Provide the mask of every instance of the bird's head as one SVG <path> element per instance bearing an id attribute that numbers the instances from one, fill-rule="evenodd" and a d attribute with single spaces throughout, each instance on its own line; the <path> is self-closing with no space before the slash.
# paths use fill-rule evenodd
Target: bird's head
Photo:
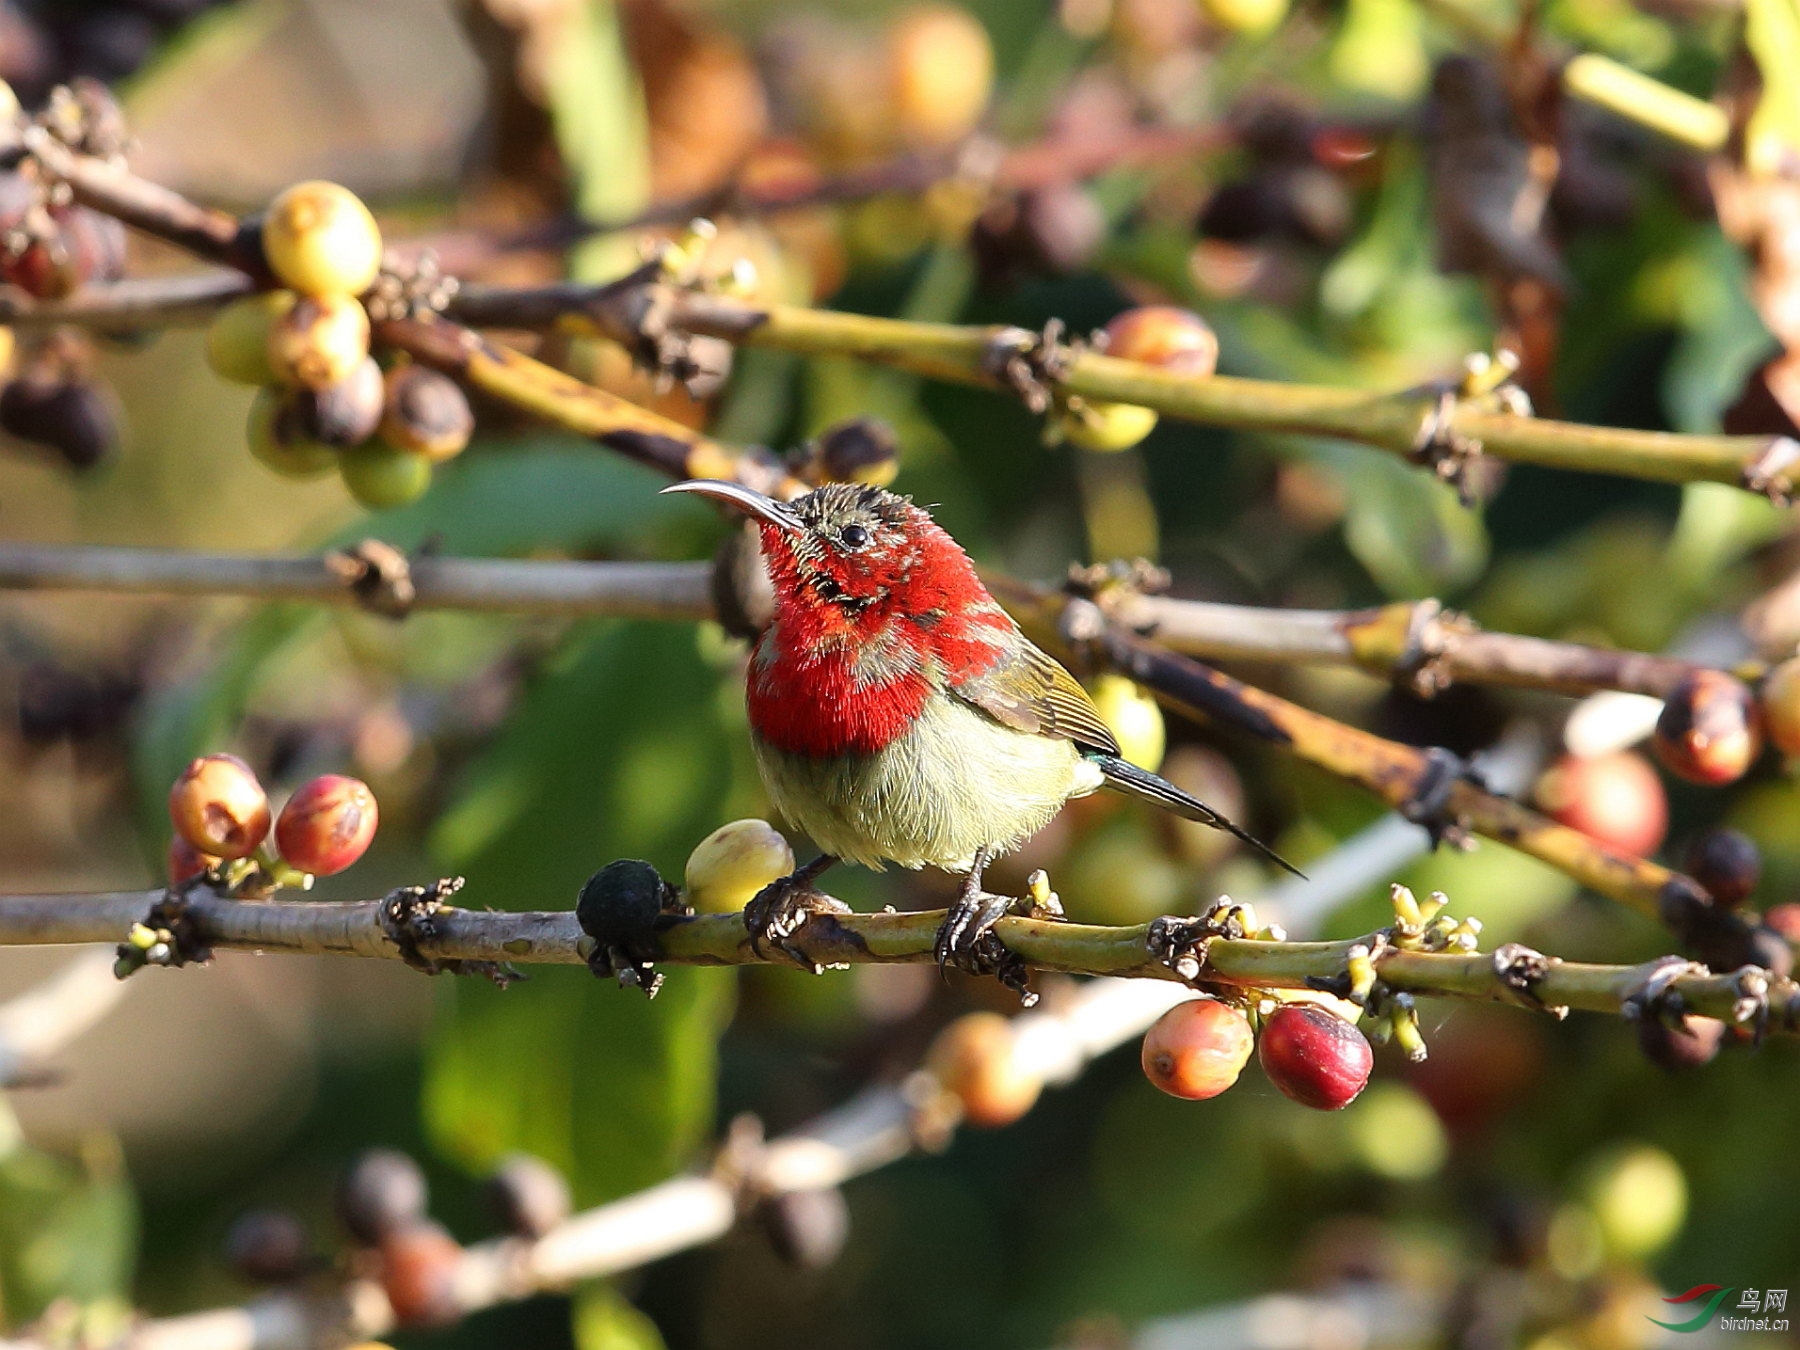
<path id="1" fill-rule="evenodd" d="M 828 483 L 790 502 L 781 502 L 739 484 L 715 480 L 694 480 L 671 485 L 665 492 L 696 492 L 729 505 L 759 523 L 762 549 L 776 594 L 779 613 L 811 615 L 826 633 L 838 628 L 863 628 L 894 617 L 941 615 L 957 605 L 988 598 L 967 556 L 924 510 L 905 498 L 876 487 L 850 483 Z"/>

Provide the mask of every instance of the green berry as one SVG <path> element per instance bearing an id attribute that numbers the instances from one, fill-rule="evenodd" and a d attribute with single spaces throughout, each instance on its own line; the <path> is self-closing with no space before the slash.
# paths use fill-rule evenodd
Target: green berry
<path id="1" fill-rule="evenodd" d="M 356 500 L 369 509 L 378 510 L 405 506 L 423 496 L 432 482 L 432 463 L 422 455 L 395 448 L 380 440 L 373 440 L 343 451 L 339 457 L 339 466 L 346 486 Z"/>
<path id="2" fill-rule="evenodd" d="M 206 358 L 213 371 L 227 381 L 252 386 L 265 386 L 277 383 L 279 378 L 269 359 L 269 338 L 273 325 L 295 305 L 296 297 L 292 291 L 277 290 L 245 296 L 226 306 L 215 316 L 206 333 Z"/>

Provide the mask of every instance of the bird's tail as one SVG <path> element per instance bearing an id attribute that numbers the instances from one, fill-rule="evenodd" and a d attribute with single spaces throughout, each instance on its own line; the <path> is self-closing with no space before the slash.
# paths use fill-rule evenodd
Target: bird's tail
<path id="1" fill-rule="evenodd" d="M 1101 769 L 1107 787 L 1126 795 L 1154 804 L 1177 815 L 1224 831 L 1247 843 L 1287 871 L 1304 879 L 1305 875 L 1269 847 L 1227 818 L 1166 780 L 1115 755 L 1089 754 L 1089 758 Z"/>

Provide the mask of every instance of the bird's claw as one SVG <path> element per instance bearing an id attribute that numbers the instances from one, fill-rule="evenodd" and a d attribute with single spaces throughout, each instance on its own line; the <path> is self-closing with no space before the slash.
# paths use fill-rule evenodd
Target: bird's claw
<path id="1" fill-rule="evenodd" d="M 1012 915 L 1062 918 L 1059 904 L 1052 911 L 1033 896 L 1014 898 L 975 890 L 962 893 L 950 908 L 934 942 L 934 954 L 941 968 L 952 965 L 970 975 L 994 975 L 1004 986 L 1019 994 L 1023 1006 L 1030 1007 L 1038 1001 L 1038 995 L 1029 988 L 1029 970 L 1022 958 L 1005 946 L 993 930 L 1000 919 Z"/>
<path id="2" fill-rule="evenodd" d="M 797 873 L 772 882 L 750 900 L 744 911 L 744 921 L 752 948 L 759 956 L 766 954 L 765 944 L 774 948 L 802 968 L 817 974 L 824 968 L 793 941 L 812 914 L 850 913 L 848 905 L 815 890 L 810 876 Z"/>

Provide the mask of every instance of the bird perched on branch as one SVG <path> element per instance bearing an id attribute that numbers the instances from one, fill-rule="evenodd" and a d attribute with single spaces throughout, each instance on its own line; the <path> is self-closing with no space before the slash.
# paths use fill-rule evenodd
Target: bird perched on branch
<path id="1" fill-rule="evenodd" d="M 993 970 L 988 932 L 1013 902 L 981 892 L 982 869 L 1044 827 L 1068 800 L 1106 787 L 1233 834 L 1294 870 L 1236 824 L 1155 774 L 1128 762 L 1086 691 L 1065 668 L 1030 642 L 988 592 L 961 546 L 909 499 L 864 484 L 828 484 L 785 504 L 736 483 L 694 479 L 664 490 L 703 494 L 757 521 L 775 598 L 774 617 L 755 645 L 747 676 L 748 721 L 761 774 L 776 810 L 807 833 L 825 854 L 767 889 L 745 911 L 752 938 L 783 946 L 820 901 L 811 883 L 839 858 L 878 870 L 886 863 L 963 874 L 959 896 L 938 936 L 937 955 L 976 972 Z"/>

